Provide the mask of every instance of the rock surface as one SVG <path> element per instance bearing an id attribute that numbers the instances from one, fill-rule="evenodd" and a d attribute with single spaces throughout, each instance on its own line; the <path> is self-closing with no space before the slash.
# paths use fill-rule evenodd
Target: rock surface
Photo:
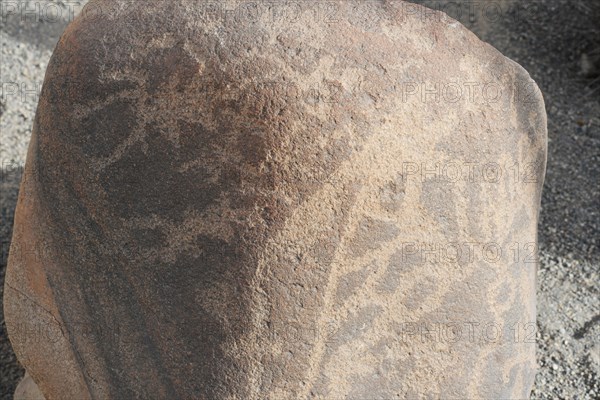
<path id="1" fill-rule="evenodd" d="M 25 375 L 18 385 L 14 394 L 14 400 L 45 400 L 45 399 L 39 388 L 33 380 L 30 375 L 26 373 Z"/>
<path id="2" fill-rule="evenodd" d="M 234 5 L 228 14 L 196 1 L 139 3 L 98 1 L 90 4 L 96 10 L 75 20 L 62 37 L 49 64 L 36 119 L 18 205 L 6 281 L 5 318 L 16 354 L 48 398 L 378 398 L 447 397 L 526 398 L 535 376 L 535 346 L 528 329 L 535 320 L 535 252 L 537 216 L 546 158 L 546 119 L 540 92 L 525 71 L 446 16 L 400 2 L 334 2 L 331 9 L 307 1 L 296 11 Z"/>

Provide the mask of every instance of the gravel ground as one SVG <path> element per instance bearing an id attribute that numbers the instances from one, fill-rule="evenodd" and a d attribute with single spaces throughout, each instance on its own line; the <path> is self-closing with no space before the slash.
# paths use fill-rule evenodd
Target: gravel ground
<path id="1" fill-rule="evenodd" d="M 415 0 L 432 8 L 445 10 L 471 29 L 480 37 L 526 68 L 544 93 L 549 120 L 549 160 L 541 212 L 538 287 L 538 361 L 540 367 L 532 399 L 600 399 L 600 276 L 600 203 L 600 80 L 594 58 L 600 56 L 600 1 L 567 0 L 523 1 L 449 1 Z M 0 102 L 0 245 L 0 296 L 3 281 L 21 170 L 24 161 L 37 100 L 30 91 L 39 89 L 49 57 L 65 25 L 86 1 L 31 1 L 18 3 L 19 10 L 38 10 L 38 19 L 30 15 L 24 22 L 21 14 L 4 17 L 8 7 L 16 2 L 2 0 L 3 17 L 0 21 L 0 81 L 3 87 Z M 8 342 L 0 307 L 0 399 L 10 399 L 17 383 L 24 371 L 18 364 Z M 12 96 L 15 82 L 22 89 Z"/>

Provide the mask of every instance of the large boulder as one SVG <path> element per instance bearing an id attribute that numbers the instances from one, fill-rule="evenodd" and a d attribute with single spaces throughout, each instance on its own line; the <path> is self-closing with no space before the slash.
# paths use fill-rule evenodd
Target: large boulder
<path id="1" fill-rule="evenodd" d="M 49 64 L 37 112 L 16 215 L 4 300 L 6 322 L 16 354 L 47 399 L 81 399 L 255 399 L 528 398 L 535 374 L 535 337 L 536 229 L 546 154 L 546 118 L 541 94 L 526 71 L 444 14 L 399 1 L 263 2 L 228 4 L 196 1 L 105 1 L 92 1 L 64 33 Z"/>

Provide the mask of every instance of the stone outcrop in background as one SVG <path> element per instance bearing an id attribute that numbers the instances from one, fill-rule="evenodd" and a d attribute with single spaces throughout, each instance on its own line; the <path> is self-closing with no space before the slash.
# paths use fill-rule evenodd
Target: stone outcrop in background
<path id="1" fill-rule="evenodd" d="M 535 377 L 535 346 L 527 329 L 535 320 L 535 253 L 537 215 L 546 157 L 545 113 L 539 91 L 526 72 L 442 13 L 408 13 L 404 2 L 338 2 L 335 12 L 307 2 L 301 12 L 283 17 L 267 7 L 223 15 L 198 2 L 119 3 L 92 2 L 101 13 L 78 18 L 63 35 L 48 67 L 18 205 L 5 294 L 5 314 L 15 352 L 47 398 L 221 398 L 230 396 L 244 398 L 382 398 L 414 396 L 525 398 Z M 31 341 L 27 334 L 43 326 L 48 340 Z"/>

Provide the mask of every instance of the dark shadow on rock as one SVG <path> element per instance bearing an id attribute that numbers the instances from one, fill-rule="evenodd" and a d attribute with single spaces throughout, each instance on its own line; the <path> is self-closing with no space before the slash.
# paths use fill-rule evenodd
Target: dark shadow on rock
<path id="1" fill-rule="evenodd" d="M 24 375 L 24 370 L 18 362 L 10 344 L 7 334 L 4 318 L 2 303 L 4 288 L 4 279 L 5 275 L 9 249 L 12 233 L 12 229 L 20 182 L 22 174 L 22 165 L 13 163 L 4 163 L 0 169 L 0 399 L 12 399 L 13 394 L 18 383 Z"/>

